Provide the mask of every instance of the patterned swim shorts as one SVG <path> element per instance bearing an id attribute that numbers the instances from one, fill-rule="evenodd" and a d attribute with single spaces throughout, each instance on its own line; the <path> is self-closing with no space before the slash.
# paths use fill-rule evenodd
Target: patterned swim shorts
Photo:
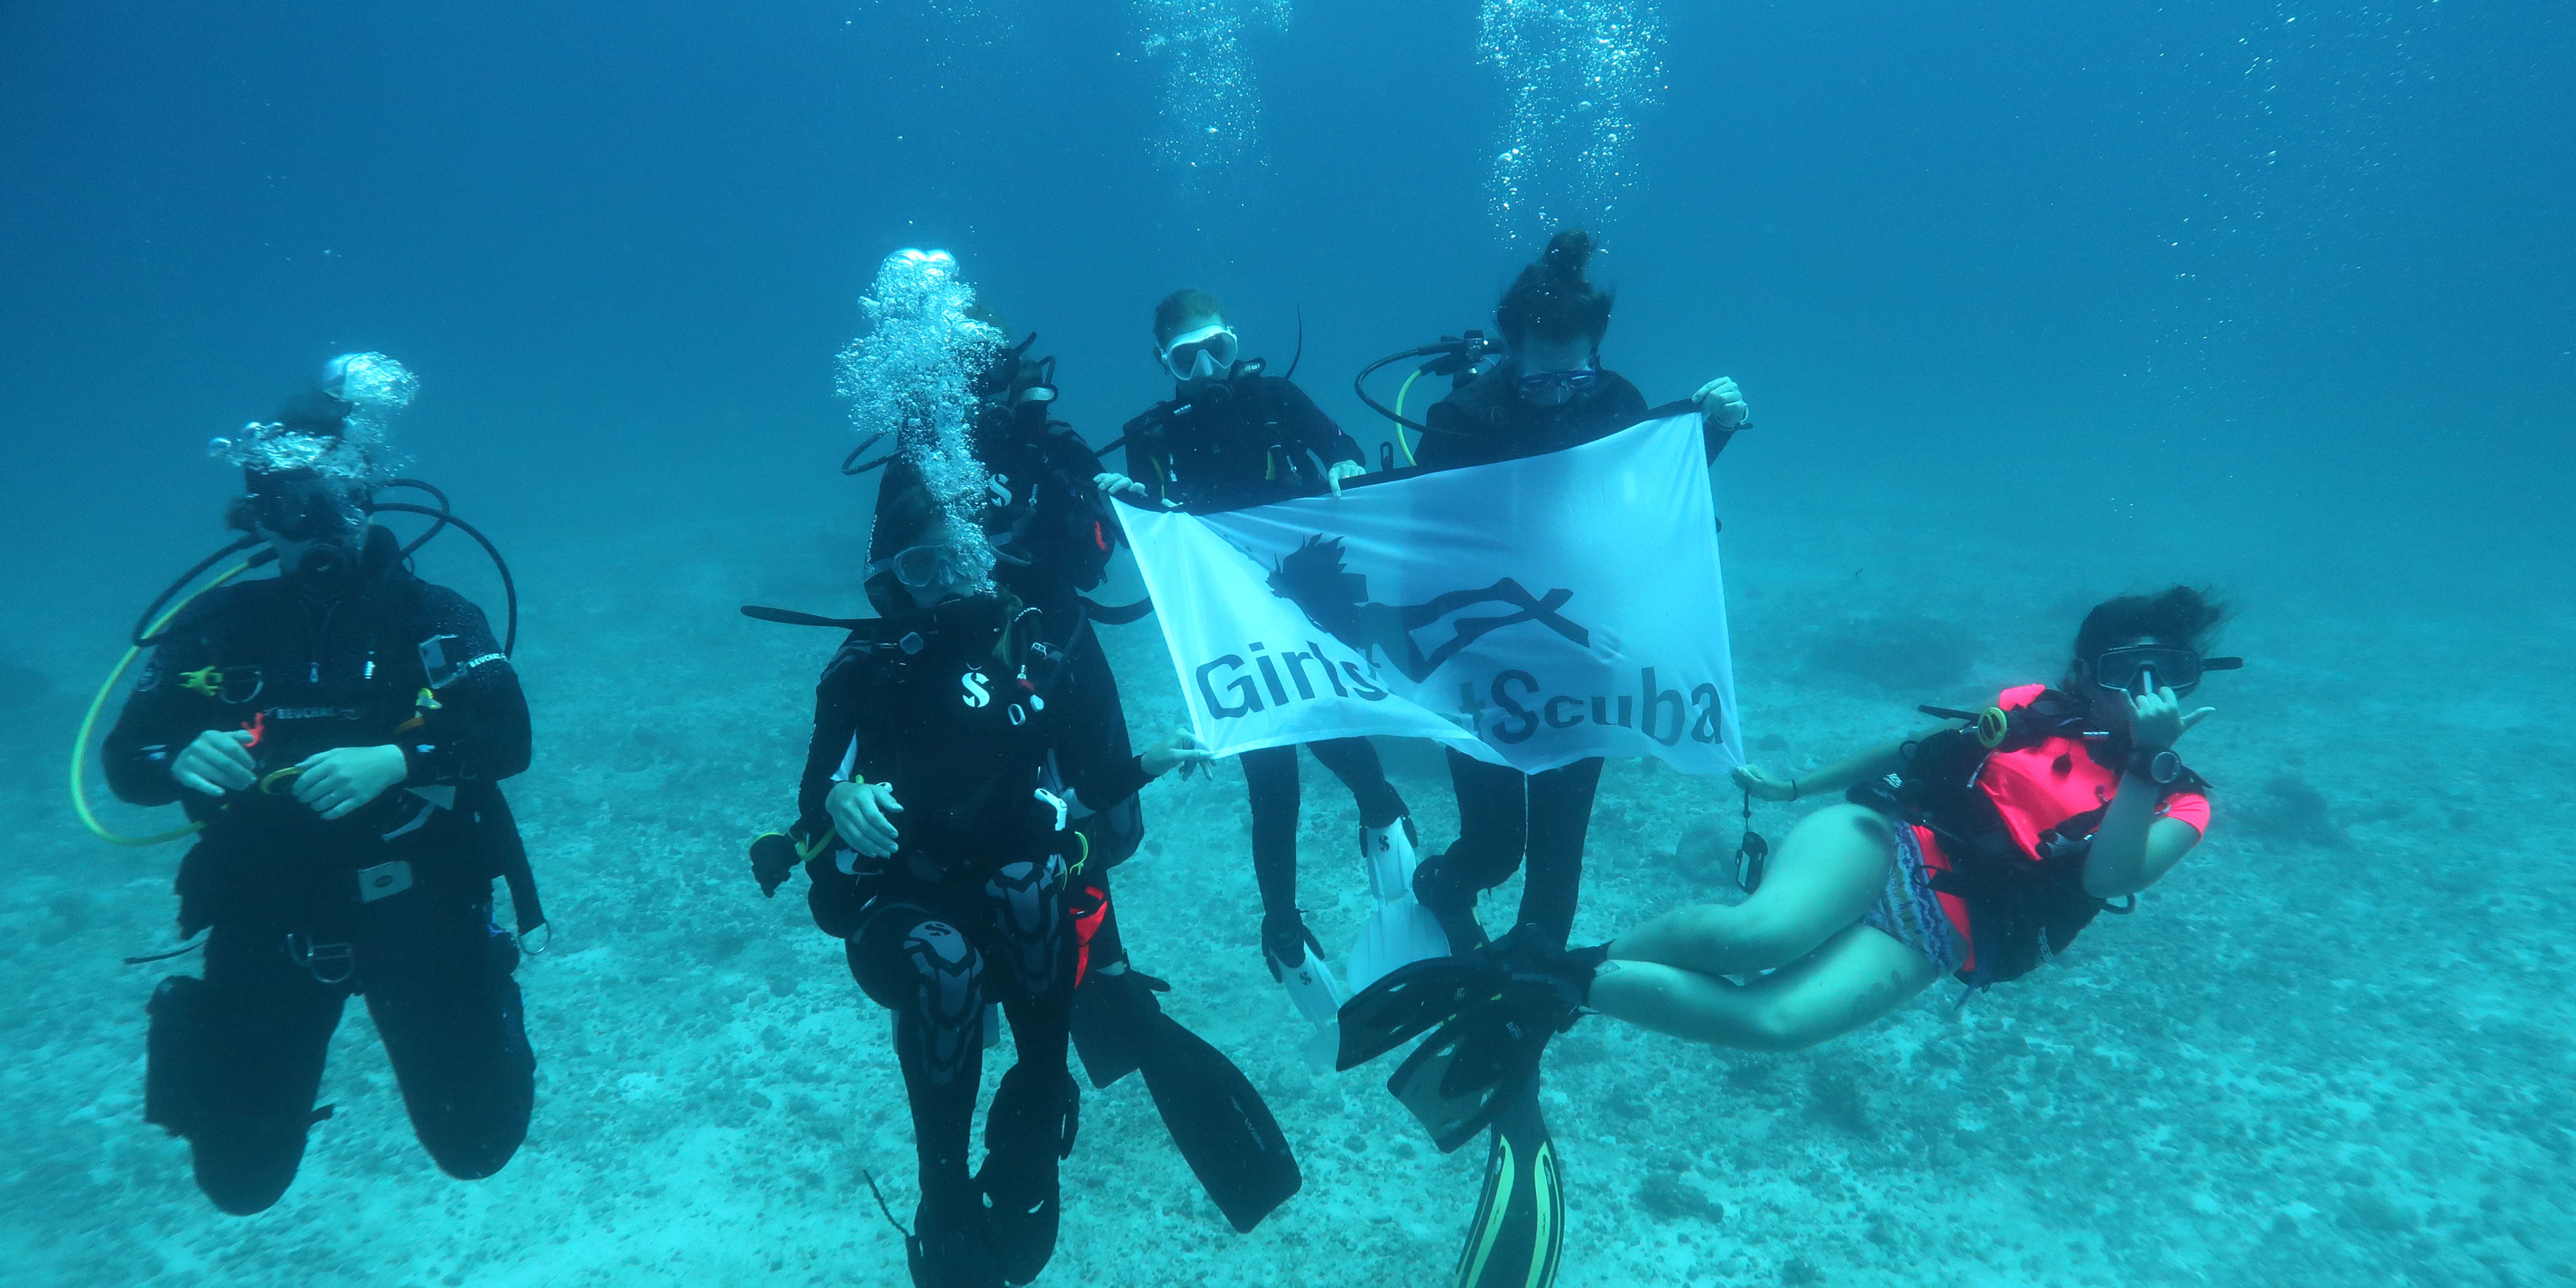
<path id="1" fill-rule="evenodd" d="M 1864 917 L 1862 922 L 1917 950 L 1946 975 L 1958 970 L 1967 957 L 1967 947 L 1944 911 L 1931 883 L 1914 826 L 1890 819 L 1895 841 L 1895 864 L 1881 898 Z"/>

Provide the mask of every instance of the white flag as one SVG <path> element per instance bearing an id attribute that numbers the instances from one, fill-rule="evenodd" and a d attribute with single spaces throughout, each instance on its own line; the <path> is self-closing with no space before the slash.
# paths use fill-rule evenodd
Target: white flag
<path id="1" fill-rule="evenodd" d="M 1591 756 L 1655 756 L 1688 773 L 1717 773 L 1743 763 L 1713 509 L 1697 413 L 1662 418 L 1559 452 L 1205 516 L 1117 506 L 1168 642 L 1198 738 L 1220 755 L 1339 737 L 1386 735 L 1432 738 L 1485 761 L 1537 772 Z"/>

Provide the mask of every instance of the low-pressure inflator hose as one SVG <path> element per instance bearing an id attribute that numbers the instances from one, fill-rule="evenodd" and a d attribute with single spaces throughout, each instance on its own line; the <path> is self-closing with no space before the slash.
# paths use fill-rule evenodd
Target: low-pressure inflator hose
<path id="1" fill-rule="evenodd" d="M 92 700 L 80 724 L 69 766 L 70 795 L 78 818 L 95 835 L 111 844 L 132 848 L 150 847 L 179 839 L 201 830 L 205 824 L 196 821 L 179 828 L 142 837 L 127 836 L 111 831 L 96 818 L 87 801 L 83 769 L 96 722 L 111 694 L 143 649 L 142 643 L 130 646 Z M 197 598 L 248 570 L 255 561 L 244 559 L 177 603 L 137 636 L 149 642 Z"/>

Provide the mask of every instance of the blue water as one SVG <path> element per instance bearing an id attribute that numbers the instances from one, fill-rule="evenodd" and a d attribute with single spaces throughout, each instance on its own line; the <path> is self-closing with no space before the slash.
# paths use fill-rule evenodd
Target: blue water
<path id="1" fill-rule="evenodd" d="M 1878 1028 L 1795 1056 L 1719 1052 L 1589 1020 L 1550 1052 L 1549 1113 L 1573 1183 L 1564 1284 L 2552 1284 L 2576 1278 L 2568 949 L 2576 454 L 2576 21 L 2550 3 L 1534 5 L 840 2 L 771 6 L 0 6 L 0 636 L 0 818 L 10 879 L 0 889 L 0 1228 L 14 1284 L 886 1284 L 903 1271 L 859 1174 L 909 1176 L 910 1137 L 881 1019 L 850 990 L 835 945 L 741 879 L 740 840 L 784 816 L 822 639 L 733 616 L 742 601 L 852 609 L 870 494 L 831 468 L 854 441 L 830 381 L 874 265 L 898 246 L 944 246 L 1011 326 L 1061 358 L 1062 410 L 1097 444 L 1167 388 L 1148 352 L 1151 302 L 1181 284 L 1222 294 L 1251 350 L 1285 363 L 1303 316 L 1302 384 L 1365 443 L 1384 438 L 1347 383 L 1368 359 L 1475 325 L 1556 214 L 1595 226 L 1620 300 L 1604 356 L 1660 402 L 1731 374 L 1756 415 L 1716 471 L 1747 731 L 1758 760 L 1812 766 L 1905 726 L 1910 709 L 2053 674 L 2076 610 L 2127 587 L 2206 581 L 2242 606 L 2193 763 L 2221 786 L 2211 839 L 2131 919 L 2090 931 L 2066 966 L 1953 1012 L 1944 986 Z M 323 358 L 359 348 L 397 354 L 424 382 L 394 439 L 510 552 L 528 606 L 520 663 L 538 723 L 538 765 L 512 788 L 561 931 L 558 953 L 522 969 L 541 1080 L 530 1144 L 498 1178 L 452 1183 L 420 1155 L 365 1020 L 344 1024 L 323 1097 L 338 1104 L 284 1203 L 249 1221 L 215 1215 L 188 1181 L 184 1148 L 140 1121 L 143 1004 L 157 972 L 116 960 L 170 942 L 172 850 L 110 851 L 77 827 L 60 782 L 74 724 L 144 599 L 220 539 L 227 474 L 201 444 L 271 409 Z M 1302 1153 L 1307 1189 L 1251 1237 L 1228 1233 L 1178 1162 L 1134 1080 L 1089 1097 L 1052 1283 L 1435 1283 L 1474 1201 L 1478 1153 L 1434 1154 L 1369 1074 L 1313 1075 L 1260 960 L 1239 785 L 1232 770 L 1148 791 L 1149 847 L 1122 875 L 1122 917 L 1140 966 L 1177 982 L 1170 1006 L 1253 1074 Z M 1727 892 L 1733 794 L 1617 763 L 1595 819 L 1579 940 Z M 1339 788 L 1311 776 L 1303 848 L 1317 933 L 1347 944 L 1366 908 Z M 1538 76 L 1517 117 L 1511 82 L 1572 23 L 1630 43 L 1606 98 Z M 1160 639 L 1142 625 L 1111 637 L 1137 728 L 1177 718 Z M 1390 750 L 1434 846 L 1455 828 L 1436 762 Z M 442 541 L 424 571 L 497 603 L 471 547 Z M 1496 154 L 1520 140 L 1546 153 L 1507 190 Z"/>

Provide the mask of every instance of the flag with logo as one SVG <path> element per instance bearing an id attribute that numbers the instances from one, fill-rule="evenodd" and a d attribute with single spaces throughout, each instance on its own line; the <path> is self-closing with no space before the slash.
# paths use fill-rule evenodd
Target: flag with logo
<path id="1" fill-rule="evenodd" d="M 1654 420 L 1561 452 L 1347 488 L 1343 497 L 1319 496 L 1206 515 L 1117 506 L 1166 637 L 1197 736 L 1219 755 L 1341 737 L 1379 735 L 1431 738 L 1484 761 L 1536 772 L 1593 756 L 1654 756 L 1688 773 L 1718 773 L 1742 762 L 1714 514 L 1697 411 Z"/>

